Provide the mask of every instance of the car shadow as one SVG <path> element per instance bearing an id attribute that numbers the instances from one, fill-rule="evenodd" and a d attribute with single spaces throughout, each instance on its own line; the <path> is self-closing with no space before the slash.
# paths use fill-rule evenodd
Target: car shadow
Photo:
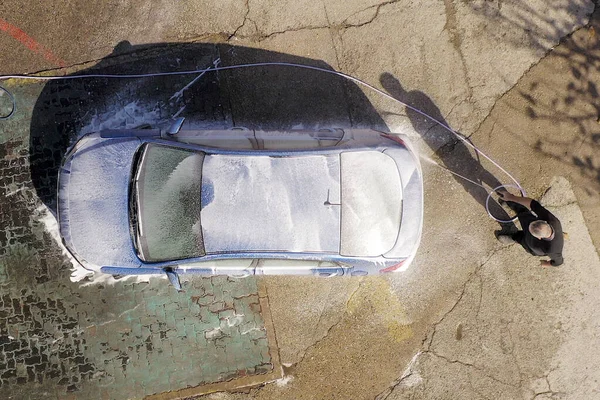
<path id="1" fill-rule="evenodd" d="M 57 179 L 59 167 L 69 146 L 83 134 L 104 129 L 133 128 L 145 126 L 163 126 L 176 117 L 186 117 L 183 129 L 228 129 L 236 127 L 270 130 L 369 127 L 384 131 L 389 131 L 383 120 L 357 85 L 334 74 L 288 66 L 259 66 L 246 68 L 180 75 L 119 79 L 101 77 L 50 81 L 46 83 L 34 106 L 30 128 L 30 150 L 29 157 L 32 181 L 37 194 L 51 211 L 56 212 Z M 127 42 L 120 42 L 111 54 L 88 68 L 75 72 L 72 76 L 94 74 L 143 74 L 173 71 L 194 71 L 219 66 L 273 62 L 302 64 L 333 71 L 332 67 L 324 61 L 275 52 L 225 44 L 197 43 L 187 44 L 165 43 L 134 46 Z"/>
<path id="2" fill-rule="evenodd" d="M 483 167 L 477 155 L 461 140 L 457 138 L 450 132 L 416 111 L 406 107 L 406 113 L 414 129 L 421 137 L 424 143 L 433 151 L 438 163 L 450 171 L 455 180 L 463 186 L 464 190 L 472 196 L 485 210 L 489 191 L 454 174 L 459 174 L 480 185 L 487 185 L 491 190 L 503 184 L 493 174 Z M 425 113 L 446 126 L 450 126 L 445 120 L 441 112 L 431 98 L 421 91 L 415 90 L 407 91 L 401 84 L 399 80 L 389 73 L 385 73 L 380 76 L 380 82 L 386 91 L 395 98 Z M 489 212 L 498 219 L 507 221 L 512 218 L 496 201 L 489 199 Z M 500 223 L 501 227 L 506 230 L 517 229 L 513 223 Z"/>

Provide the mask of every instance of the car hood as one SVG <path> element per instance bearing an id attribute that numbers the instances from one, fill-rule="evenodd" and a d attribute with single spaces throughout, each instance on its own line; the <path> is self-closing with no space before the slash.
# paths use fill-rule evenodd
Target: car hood
<path id="1" fill-rule="evenodd" d="M 110 265 L 128 267 L 138 267 L 140 263 L 132 243 L 128 211 L 128 191 L 134 155 L 142 142 L 137 138 L 106 139 L 93 135 L 80 139 L 65 160 L 59 174 L 58 205 L 60 231 L 65 245 L 84 267 L 91 269 L 99 266 Z"/>

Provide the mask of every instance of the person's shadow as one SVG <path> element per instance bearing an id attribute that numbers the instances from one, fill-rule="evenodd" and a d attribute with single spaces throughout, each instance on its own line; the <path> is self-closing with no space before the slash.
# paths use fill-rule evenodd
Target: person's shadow
<path id="1" fill-rule="evenodd" d="M 420 135 L 422 139 L 434 152 L 434 156 L 442 166 L 448 169 L 452 175 L 463 187 L 485 210 L 489 191 L 456 175 L 459 174 L 480 185 L 487 185 L 492 190 L 503 184 L 495 176 L 482 166 L 478 156 L 462 141 L 430 119 L 407 107 L 406 112 L 415 131 Z M 425 93 L 416 90 L 408 91 L 404 89 L 398 79 L 388 73 L 380 75 L 380 82 L 386 91 L 395 98 L 425 113 L 445 125 L 449 126 L 437 106 Z M 491 214 L 499 220 L 509 221 L 512 217 L 494 200 L 490 199 L 488 207 Z M 515 224 L 511 223 L 500 223 L 502 229 L 506 231 L 516 229 Z"/>

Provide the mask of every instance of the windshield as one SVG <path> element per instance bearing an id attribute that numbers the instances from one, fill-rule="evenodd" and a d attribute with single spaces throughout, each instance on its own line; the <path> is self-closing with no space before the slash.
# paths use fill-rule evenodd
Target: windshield
<path id="1" fill-rule="evenodd" d="M 201 203 L 200 199 L 204 153 L 155 144 L 148 144 L 143 148 L 135 177 L 134 187 L 133 208 L 138 216 L 135 231 L 137 248 L 141 259 L 147 262 L 155 262 L 197 257 L 205 255 L 200 219 Z"/>

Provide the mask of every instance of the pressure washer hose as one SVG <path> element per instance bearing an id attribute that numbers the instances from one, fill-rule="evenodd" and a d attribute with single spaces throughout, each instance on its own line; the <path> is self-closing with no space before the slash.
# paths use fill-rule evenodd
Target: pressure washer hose
<path id="1" fill-rule="evenodd" d="M 506 188 L 511 187 L 519 190 L 524 197 L 526 195 L 524 190 L 516 179 L 496 162 L 477 147 L 471 143 L 447 125 L 424 112 L 359 79 L 341 72 L 313 66 L 301 64 L 282 62 L 262 62 L 260 63 L 252 63 L 227 66 L 215 66 L 203 69 L 154 73 L 132 74 L 88 74 L 65 76 L 39 76 L 17 75 L 8 75 L 0 76 L 0 80 L 11 79 L 23 79 L 44 81 L 95 78 L 122 79 L 132 79 L 148 77 L 188 75 L 193 74 L 203 74 L 207 72 L 261 67 L 276 66 L 299 68 L 313 70 L 339 76 L 353 82 L 370 89 L 383 96 L 404 106 L 441 126 L 474 150 L 478 154 L 482 156 L 508 176 L 514 183 L 514 185 L 502 185 L 488 192 L 488 196 L 486 200 L 486 209 L 490 217 L 499 222 L 507 223 L 515 220 L 515 217 L 509 220 L 501 220 L 492 215 L 489 208 L 489 201 L 494 192 L 502 188 Z M 11 117 L 16 112 L 16 101 L 13 95 L 5 88 L 0 85 L 0 90 L 8 94 L 12 104 L 12 109 L 6 116 L 0 116 L 0 120 L 5 120 Z M 488 191 L 485 187 L 459 174 L 444 168 L 450 172 Z M 437 165 L 433 160 L 426 160 Z"/>
<path id="2" fill-rule="evenodd" d="M 0 120 L 5 120 L 10 118 L 14 113 L 16 109 L 16 101 L 14 97 L 11 92 L 4 88 L 5 87 L 0 86 L 0 91 L 7 94 L 12 105 L 9 113 L 3 116 L 0 116 Z M 0 93 L 1 96 L 3 94 L 1 93 Z M 0 80 L 2 79 L 1 77 Z"/>

